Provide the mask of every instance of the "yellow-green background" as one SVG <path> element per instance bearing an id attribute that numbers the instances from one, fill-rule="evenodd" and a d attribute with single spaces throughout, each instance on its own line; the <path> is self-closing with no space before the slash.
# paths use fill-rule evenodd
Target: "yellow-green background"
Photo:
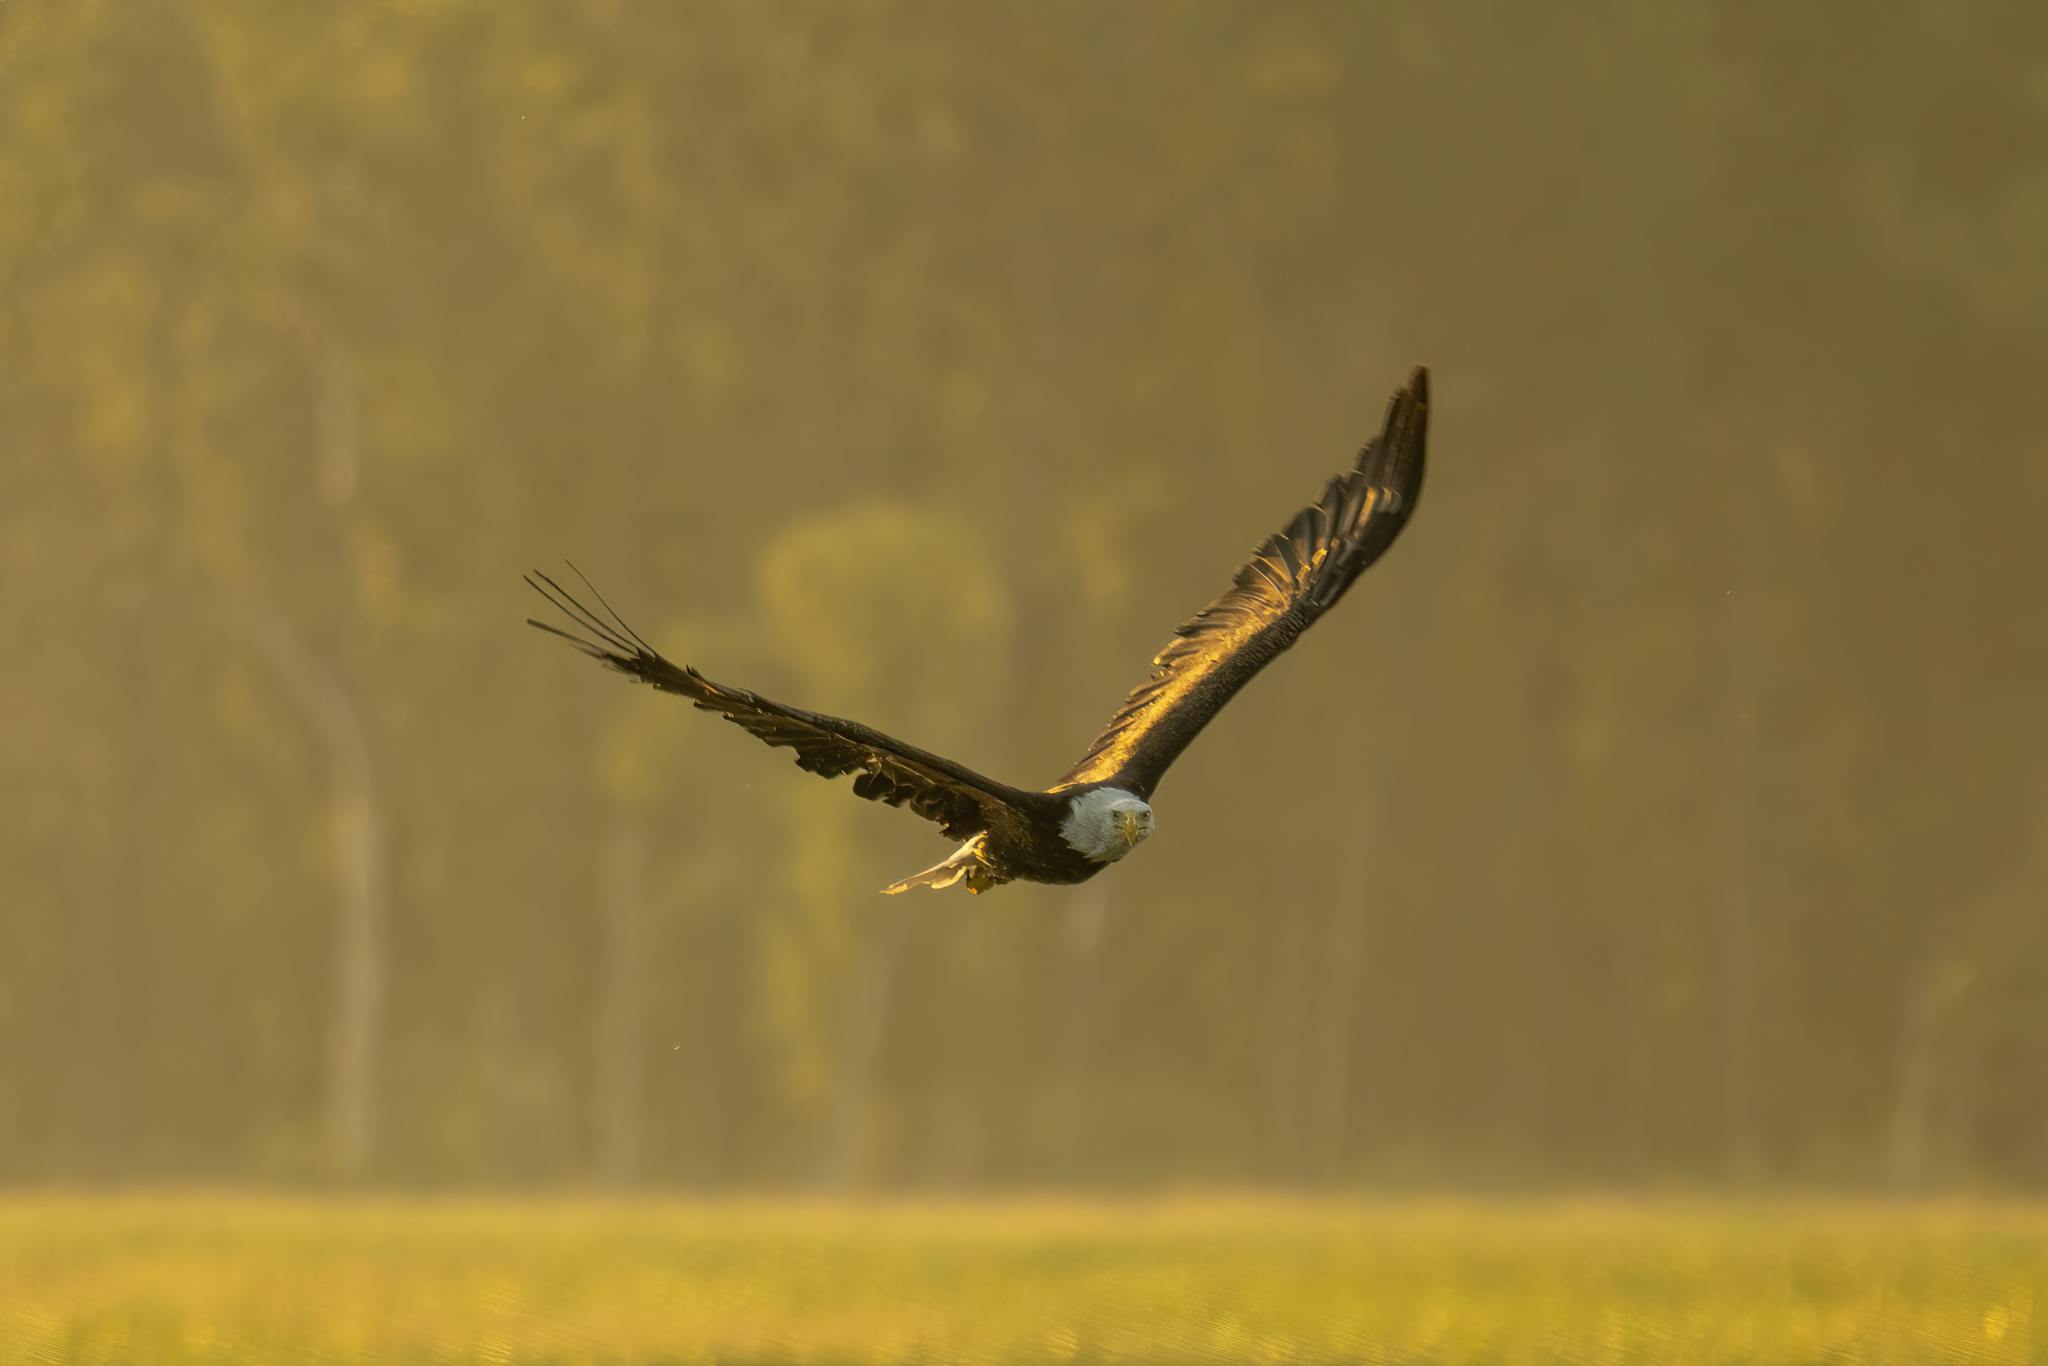
<path id="1" fill-rule="evenodd" d="M 445 1307 L 452 1341 L 492 1311 L 468 1260 L 596 1314 L 589 1286 L 475 1250 L 533 1216 L 543 1260 L 605 1239 L 634 1323 L 673 1269 L 736 1239 L 772 1320 L 782 1219 L 831 1245 L 866 1219 L 797 1202 L 762 1218 L 640 1201 L 1087 1192 L 1020 1238 L 1110 1238 L 1115 1274 L 1245 1286 L 1323 1248 L 1375 1286 L 1366 1299 L 1228 1312 L 1337 1352 L 1355 1312 L 1427 1356 L 1426 1306 L 1472 1294 L 1511 1324 L 1471 1338 L 1532 1352 L 1535 1295 L 1592 1340 L 1658 1294 L 1719 1334 L 1724 1301 L 1877 1324 L 1937 1302 L 1954 1342 L 1974 1341 L 2042 1246 L 2029 1198 L 2048 1180 L 2047 451 L 2048 23 L 2035 6 L 1052 3 L 242 3 L 237 0 L 0 0 L 0 1185 L 25 1299 L 0 1286 L 6 1333 L 91 1345 L 181 1282 L 268 1342 L 243 1278 L 336 1259 L 356 1269 L 302 1323 L 431 1352 L 405 1304 Z M 873 890 L 945 852 L 931 828 L 806 776 L 734 729 L 627 686 L 525 628 L 521 570 L 573 557 L 647 636 L 717 678 L 875 725 L 1019 784 L 1060 774 L 1164 641 L 1374 428 L 1387 393 L 1420 361 L 1436 375 L 1431 476 L 1416 522 L 1345 604 L 1237 701 L 1160 788 L 1155 839 L 1088 887 L 881 900 Z M 1010 1212 L 883 1216 L 907 1285 L 942 1245 L 1000 1261 Z M 1118 1201 L 1282 1186 L 1304 1203 L 1240 1210 L 1205 1244 Z M 1545 1262 L 1482 1286 L 1494 1212 L 1575 1240 L 1583 1278 Z M 351 1201 L 604 1189 L 616 1205 L 485 1210 L 345 1213 Z M 106 1187 L 329 1192 L 310 1204 L 93 1204 Z M 1728 1256 L 1730 1273 L 1629 1281 L 1638 1235 L 1662 1268 Z M 1586 1224 L 1559 1189 L 1653 1203 Z M 1850 1339 L 1776 1318 L 1787 1360 Z M 1767 1251 L 1815 1227 L 1819 1280 Z M 1509 1200 L 1417 1215 L 1407 1191 Z M 688 1352 L 656 1325 L 603 1350 Z M 1966 1204 L 1862 1208 L 1904 1194 Z"/>

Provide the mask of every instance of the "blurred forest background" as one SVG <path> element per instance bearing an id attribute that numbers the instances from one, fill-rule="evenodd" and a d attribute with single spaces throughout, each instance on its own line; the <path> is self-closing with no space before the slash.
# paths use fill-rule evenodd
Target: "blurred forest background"
<path id="1" fill-rule="evenodd" d="M 1174 1183 L 2048 1185 L 2048 533 L 2048 12 L 2035 4 L 1515 5 L 362 3 L 20 0 L 0 5 L 0 775 L 0 1179 L 887 1186 Z M 1017 782 L 1049 782 L 1077 755 L 1176 624 L 1349 457 L 1413 362 L 1436 378 L 1431 482 L 1416 524 L 1342 609 L 1250 689 L 1172 772 L 1149 846 L 1088 887 L 880 899 L 874 889 L 945 852 L 930 827 L 803 774 L 738 731 L 605 674 L 527 628 L 522 570 L 573 557 L 644 634 L 718 678 L 869 723 Z"/>

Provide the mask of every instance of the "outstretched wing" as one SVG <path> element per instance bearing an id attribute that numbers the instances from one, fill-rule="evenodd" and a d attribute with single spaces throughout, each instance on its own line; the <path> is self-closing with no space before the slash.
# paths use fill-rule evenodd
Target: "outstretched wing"
<path id="1" fill-rule="evenodd" d="M 1154 658 L 1154 674 L 1131 693 L 1080 762 L 1051 791 L 1106 781 L 1148 798 L 1168 766 L 1236 692 L 1336 602 L 1359 575 L 1388 548 L 1413 511 L 1422 484 L 1428 407 L 1427 371 L 1418 366 L 1407 386 L 1391 400 L 1381 434 L 1362 450 L 1354 467 L 1330 480 L 1320 499 L 1259 547 L 1227 592 L 1176 629 L 1174 639 Z"/>
<path id="2" fill-rule="evenodd" d="M 656 689 L 689 698 L 698 708 L 719 713 L 769 745 L 793 749 L 800 768 L 830 778 L 855 773 L 854 792 L 864 798 L 906 807 L 941 826 L 947 836 L 963 840 L 995 824 L 1021 821 L 1047 798 L 997 783 L 954 762 L 889 737 L 860 723 L 777 704 L 749 691 L 718 684 L 689 667 L 675 665 L 638 637 L 585 578 L 604 615 L 587 608 L 548 576 L 537 571 L 525 580 L 587 636 L 528 618 L 528 624 L 562 638 L 596 660 Z"/>

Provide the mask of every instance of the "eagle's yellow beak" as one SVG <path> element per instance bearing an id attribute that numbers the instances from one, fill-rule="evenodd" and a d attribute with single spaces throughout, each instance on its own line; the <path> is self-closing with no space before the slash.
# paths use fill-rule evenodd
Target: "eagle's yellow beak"
<path id="1" fill-rule="evenodd" d="M 1134 847 L 1140 836 L 1140 813 L 1132 810 L 1124 810 L 1116 813 L 1116 820 L 1127 847 Z"/>

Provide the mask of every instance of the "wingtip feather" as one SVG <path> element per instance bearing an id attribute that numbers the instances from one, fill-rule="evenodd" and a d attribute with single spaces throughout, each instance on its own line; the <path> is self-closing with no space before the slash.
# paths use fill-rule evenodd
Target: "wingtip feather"
<path id="1" fill-rule="evenodd" d="M 1406 386 L 1396 392 L 1389 401 L 1381 430 L 1361 451 L 1354 467 L 1376 483 L 1405 474 L 1419 480 L 1429 420 L 1429 384 L 1427 367 L 1418 365 L 1414 369 Z"/>

